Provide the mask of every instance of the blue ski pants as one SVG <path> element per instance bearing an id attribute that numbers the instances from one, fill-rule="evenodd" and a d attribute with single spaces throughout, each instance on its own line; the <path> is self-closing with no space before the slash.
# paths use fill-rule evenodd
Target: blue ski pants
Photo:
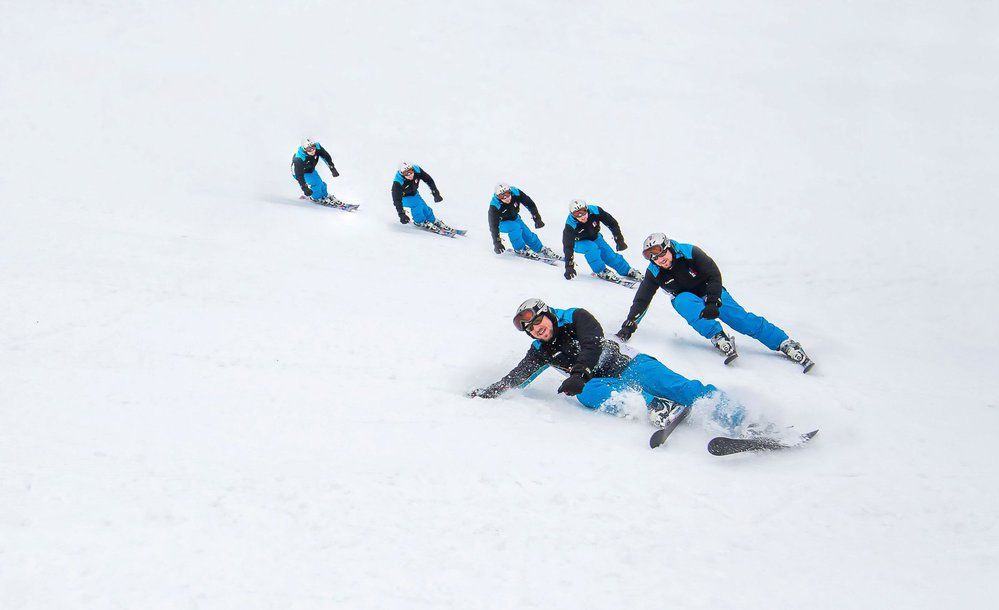
<path id="1" fill-rule="evenodd" d="M 607 243 L 603 236 L 598 234 L 596 240 L 583 240 L 575 242 L 574 251 L 583 255 L 594 273 L 601 273 L 608 265 L 621 275 L 626 275 L 631 269 L 630 264 Z"/>
<path id="2" fill-rule="evenodd" d="M 522 250 L 525 246 L 529 246 L 534 252 L 539 252 L 542 248 L 542 243 L 536 234 L 530 230 L 522 218 L 518 215 L 515 220 L 501 221 L 498 226 L 500 232 L 507 234 L 514 250 Z"/>
<path id="3" fill-rule="evenodd" d="M 414 223 L 435 222 L 436 218 L 432 209 L 426 203 L 418 193 L 411 196 L 404 196 L 402 199 L 402 205 L 406 208 L 410 209 Z"/>
<path id="4" fill-rule="evenodd" d="M 777 350 L 782 342 L 788 338 L 787 333 L 764 318 L 747 311 L 731 297 L 727 290 L 723 290 L 721 296 L 722 305 L 719 310 L 719 318 L 737 332 L 754 338 L 772 350 Z M 709 339 L 723 330 L 718 320 L 709 320 L 698 317 L 704 308 L 704 299 L 688 292 L 682 292 L 671 301 L 674 308 L 701 336 Z"/>
<path id="5" fill-rule="evenodd" d="M 745 416 L 744 408 L 712 385 L 689 379 L 673 371 L 653 357 L 639 353 L 617 378 L 592 378 L 584 385 L 582 393 L 577 396 L 577 400 L 588 408 L 597 409 L 617 392 L 632 390 L 640 390 L 648 406 L 656 397 L 665 398 L 684 405 L 690 406 L 700 398 L 712 396 L 715 404 L 712 417 L 724 426 L 733 429 L 741 424 Z"/>
<path id="6" fill-rule="evenodd" d="M 318 172 L 312 172 L 304 174 L 304 179 L 312 191 L 312 200 L 320 200 L 328 196 L 327 184 L 321 179 Z"/>

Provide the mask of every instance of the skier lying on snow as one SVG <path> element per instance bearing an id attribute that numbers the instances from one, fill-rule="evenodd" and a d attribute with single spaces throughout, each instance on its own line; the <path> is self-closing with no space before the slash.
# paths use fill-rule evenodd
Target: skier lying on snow
<path id="1" fill-rule="evenodd" d="M 408 224 L 410 220 L 403 208 L 409 208 L 412 214 L 414 225 L 426 228 L 436 227 L 440 231 L 452 231 L 451 227 L 436 218 L 433 210 L 421 197 L 418 190 L 421 181 L 426 182 L 430 188 L 435 203 L 441 203 L 443 199 L 432 177 L 419 166 L 406 162 L 402 162 L 395 175 L 391 190 L 393 202 L 402 224 Z"/>
<path id="2" fill-rule="evenodd" d="M 631 357 L 622 353 L 617 343 L 605 338 L 600 324 L 589 312 L 581 308 L 562 309 L 550 308 L 540 299 L 528 299 L 518 307 L 513 320 L 516 328 L 527 333 L 535 340 L 520 363 L 502 379 L 486 387 L 468 392 L 469 397 L 494 398 L 513 387 L 525 387 L 550 365 L 570 375 L 560 386 L 558 392 L 575 398 L 586 407 L 613 413 L 619 412 L 618 401 L 613 399 L 615 393 L 631 389 L 642 391 L 652 424 L 662 427 L 677 405 L 692 406 L 697 399 L 708 398 L 715 404 L 712 418 L 727 430 L 733 431 L 743 423 L 745 409 L 713 386 L 683 377 L 649 355 L 641 354 Z"/>
<path id="3" fill-rule="evenodd" d="M 523 204 L 531 213 L 535 228 L 540 228 L 544 226 L 536 204 L 526 193 L 515 187 L 500 182 L 496 187 L 490 202 L 488 213 L 488 222 L 494 245 L 494 251 L 501 255 L 506 249 L 500 237 L 501 232 L 507 234 L 514 250 L 522 256 L 530 256 L 532 252 L 548 258 L 556 259 L 561 258 L 555 251 L 543 244 L 536 234 L 532 231 L 520 217 L 520 205 Z"/>
<path id="4" fill-rule="evenodd" d="M 789 338 L 787 333 L 762 317 L 746 311 L 737 303 L 723 286 L 720 270 L 714 261 L 699 247 L 670 240 L 662 233 L 653 233 L 643 243 L 643 255 L 650 262 L 635 296 L 630 311 L 617 336 L 626 341 L 630 339 L 646 312 L 657 289 L 661 288 L 672 296 L 672 306 L 700 335 L 710 340 L 717 350 L 725 356 L 726 365 L 737 356 L 734 338 L 726 333 L 717 319 L 721 319 L 736 331 L 755 338 L 772 350 L 779 351 L 804 368 L 803 372 L 808 372 L 814 364 L 803 351 L 799 343 Z"/>
<path id="5" fill-rule="evenodd" d="M 335 167 L 330 154 L 319 143 L 305 137 L 292 159 L 292 173 L 302 190 L 304 195 L 317 202 L 328 200 L 333 204 L 337 200 L 328 192 L 326 184 L 321 178 L 316 170 L 319 159 L 323 160 L 330 170 L 332 177 L 338 177 L 339 173 Z"/>
<path id="6" fill-rule="evenodd" d="M 589 205 L 585 200 L 575 199 L 570 203 L 570 214 L 567 218 L 563 232 L 563 247 L 565 255 L 565 279 L 570 280 L 577 275 L 573 263 L 573 253 L 582 253 L 594 274 L 604 279 L 616 280 L 615 273 L 635 279 L 641 279 L 640 272 L 632 268 L 629 263 L 608 244 L 600 234 L 601 222 L 605 223 L 613 234 L 617 252 L 627 249 L 618 221 L 599 206 Z"/>

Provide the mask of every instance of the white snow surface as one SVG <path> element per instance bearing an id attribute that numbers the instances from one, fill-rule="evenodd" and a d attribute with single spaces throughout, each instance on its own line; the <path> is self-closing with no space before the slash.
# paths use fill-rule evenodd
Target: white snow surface
<path id="1" fill-rule="evenodd" d="M 7 0 L 0 6 L 0 609 L 530 608 L 993 608 L 999 591 L 996 436 L 999 410 L 994 239 L 999 159 L 999 21 L 995 2 L 446 2 L 73 2 Z M 696 416 L 656 452 L 648 449 L 649 423 L 591 412 L 557 393 L 555 372 L 495 401 L 465 399 L 466 390 L 495 381 L 518 361 L 530 342 L 509 323 L 516 304 L 535 295 L 558 307 L 585 307 L 614 333 L 634 293 L 585 276 L 567 283 L 556 268 L 492 254 L 486 204 L 498 180 L 521 187 L 541 205 L 544 242 L 557 247 L 569 200 L 578 196 L 607 207 L 622 223 L 631 264 L 641 267 L 640 241 L 655 230 L 701 246 L 719 262 L 733 296 L 792 333 L 819 363 L 809 376 L 747 337 L 739 341 L 741 357 L 728 368 L 658 295 L 632 344 L 680 372 L 724 388 L 759 417 L 821 434 L 805 449 L 777 454 L 715 458 L 704 450 L 712 431 Z M 446 198 L 434 208 L 447 223 L 470 229 L 466 239 L 443 239 L 398 224 L 388 191 L 397 164 L 405 158 L 428 169 Z M 331 149 L 342 177 L 327 181 L 338 196 L 363 206 L 353 215 L 300 202 L 288 168 L 297 143 L 306 134 Z"/>

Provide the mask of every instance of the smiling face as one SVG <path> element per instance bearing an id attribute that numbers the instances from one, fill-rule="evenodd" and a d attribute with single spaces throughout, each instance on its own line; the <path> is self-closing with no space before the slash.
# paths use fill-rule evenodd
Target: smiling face
<path id="1" fill-rule="evenodd" d="M 575 219 L 580 223 L 586 223 L 589 214 L 587 209 L 583 208 L 585 209 L 578 210 L 572 214 Z"/>
<path id="2" fill-rule="evenodd" d="M 496 197 L 500 200 L 503 204 L 509 204 L 512 199 L 512 193 L 508 191 Z"/>
<path id="3" fill-rule="evenodd" d="M 403 172 L 402 171 L 402 176 L 407 180 L 411 180 L 414 178 L 415 174 L 415 170 L 411 169 L 409 169 Z"/>
<path id="4" fill-rule="evenodd" d="M 545 342 L 550 341 L 554 336 L 554 326 L 552 321 L 548 315 L 541 314 L 528 326 L 526 330 L 531 337 Z"/>
<path id="5" fill-rule="evenodd" d="M 316 154 L 316 147 L 314 146 L 310 146 L 304 149 L 304 150 L 307 154 L 311 156 L 315 156 Z"/>
<path id="6" fill-rule="evenodd" d="M 671 248 L 665 248 L 659 253 L 650 258 L 656 265 L 665 270 L 667 270 L 671 267 L 674 260 L 673 252 Z"/>

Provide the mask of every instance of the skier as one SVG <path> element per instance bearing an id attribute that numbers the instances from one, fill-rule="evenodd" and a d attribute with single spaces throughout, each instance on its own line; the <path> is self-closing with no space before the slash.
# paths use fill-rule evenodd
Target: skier
<path id="1" fill-rule="evenodd" d="M 507 234 L 514 250 L 522 256 L 529 256 L 534 253 L 549 258 L 557 259 L 561 258 L 555 251 L 543 244 L 536 234 L 530 230 L 519 214 L 521 203 L 531 212 L 535 228 L 541 228 L 545 225 L 535 203 L 526 193 L 515 187 L 500 182 L 495 188 L 488 212 L 488 222 L 494 245 L 494 251 L 501 255 L 506 249 L 500 237 L 501 232 Z"/>
<path id="2" fill-rule="evenodd" d="M 570 205 L 570 214 L 567 218 L 563 234 L 563 247 L 565 254 L 565 279 L 570 280 L 576 276 L 573 260 L 573 252 L 582 253 L 594 274 L 603 279 L 614 281 L 618 279 L 614 271 L 623 276 L 638 280 L 642 277 L 639 271 L 631 267 L 624 257 L 613 250 L 600 234 L 601 222 L 605 223 L 612 232 L 618 252 L 627 248 L 618 222 L 607 212 L 598 206 L 587 204 L 586 200 L 574 199 Z"/>
<path id="3" fill-rule="evenodd" d="M 392 198 L 401 223 L 406 225 L 410 220 L 403 208 L 410 208 L 413 222 L 417 226 L 425 228 L 435 227 L 443 232 L 453 230 L 442 221 L 436 219 L 433 209 L 428 206 L 418 192 L 420 181 L 424 181 L 430 188 L 435 203 L 443 202 L 443 198 L 440 194 L 432 177 L 419 166 L 404 161 L 399 167 L 392 185 Z"/>
<path id="4" fill-rule="evenodd" d="M 542 300 L 531 298 L 520 304 L 513 319 L 515 327 L 535 339 L 520 363 L 499 381 L 468 393 L 468 397 L 495 398 L 513 387 L 524 387 L 536 378 L 546 367 L 552 366 L 569 375 L 557 391 L 574 397 L 586 407 L 612 413 L 619 412 L 614 394 L 631 388 L 642 392 L 652 423 L 660 427 L 682 406 L 690 406 L 700 398 L 709 398 L 716 404 L 712 417 L 726 429 L 733 430 L 742 424 L 745 414 L 744 409 L 712 385 L 683 377 L 649 355 L 639 354 L 633 357 L 623 354 L 616 342 L 605 338 L 600 323 L 583 308 L 558 309 L 549 307 Z"/>
<path id="5" fill-rule="evenodd" d="M 672 296 L 672 306 L 699 335 L 711 340 L 714 346 L 725 358 L 726 365 L 738 356 L 734 338 L 725 332 L 718 320 L 722 320 L 736 331 L 755 338 L 772 350 L 779 351 L 803 367 L 803 372 L 808 372 L 815 364 L 805 353 L 798 342 L 789 338 L 787 333 L 762 317 L 746 311 L 734 299 L 723 286 L 721 273 L 715 262 L 699 247 L 671 240 L 664 233 L 652 233 L 643 243 L 643 255 L 650 263 L 634 298 L 630 311 L 617 336 L 625 341 L 630 339 L 648 309 L 657 288 L 661 288 Z"/>
<path id="6" fill-rule="evenodd" d="M 304 138 L 292 159 L 292 170 L 293 176 L 299 184 L 305 196 L 316 202 L 338 203 L 339 201 L 328 192 L 326 183 L 321 179 L 316 169 L 319 159 L 323 160 L 330 170 L 332 177 L 338 177 L 339 173 L 335 167 L 330 154 L 318 143 L 309 138 Z"/>

